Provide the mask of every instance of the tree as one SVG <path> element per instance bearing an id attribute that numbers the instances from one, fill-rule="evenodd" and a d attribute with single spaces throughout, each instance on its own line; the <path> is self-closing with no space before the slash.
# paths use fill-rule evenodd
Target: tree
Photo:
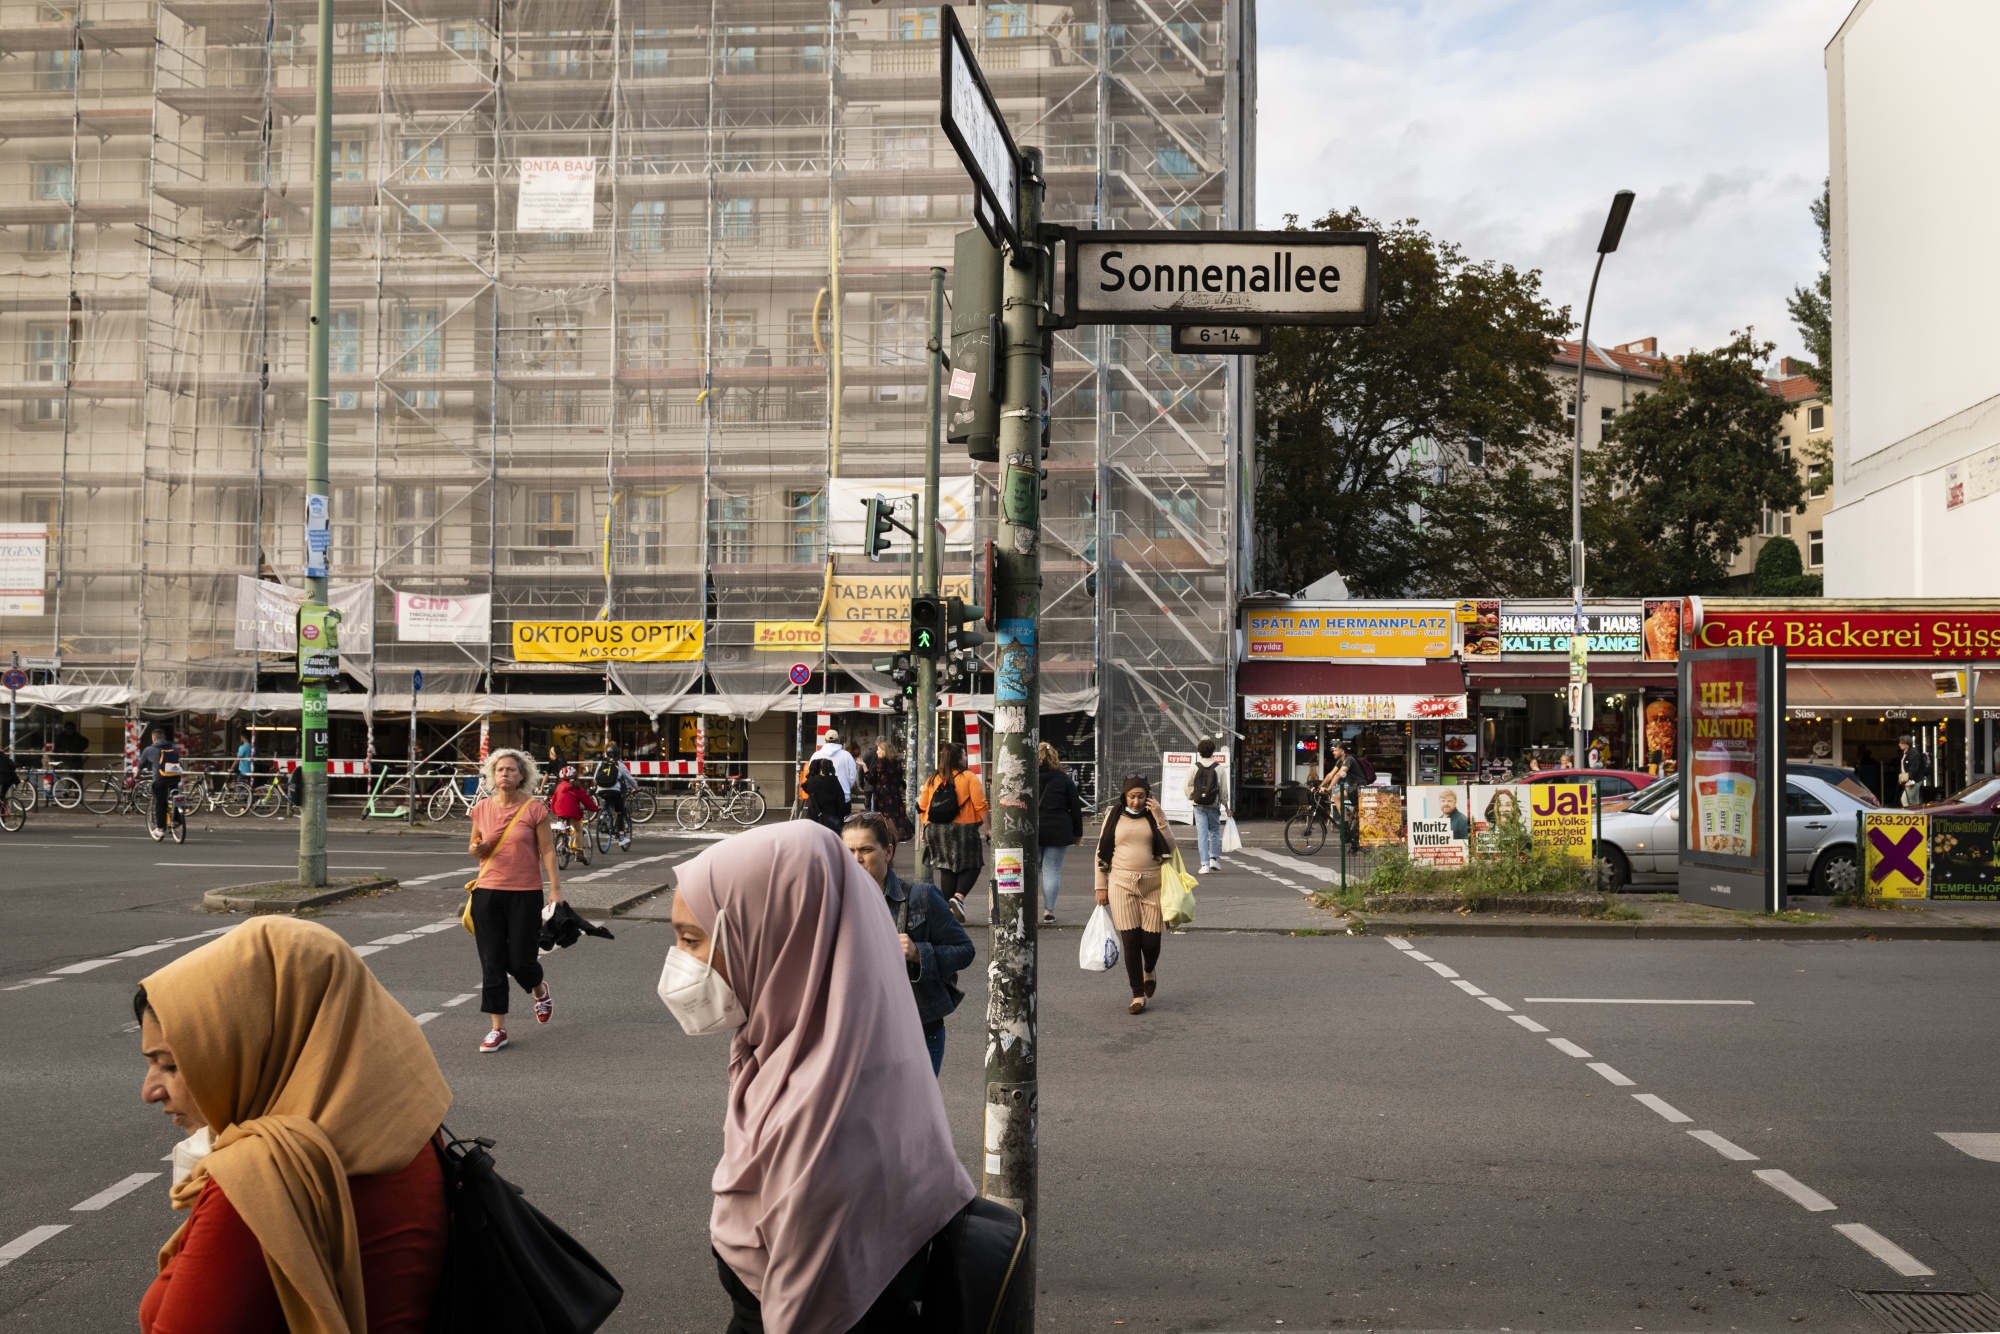
<path id="1" fill-rule="evenodd" d="M 1798 508 L 1804 495 L 1796 465 L 1782 453 L 1774 438 L 1785 408 L 1763 379 L 1762 366 L 1774 349 L 1745 332 L 1712 353 L 1692 352 L 1668 367 L 1659 389 L 1638 399 L 1606 428 L 1605 446 L 1586 458 L 1589 490 L 1586 537 L 1592 554 L 1588 581 L 1596 594 L 1629 596 L 1661 592 L 1712 593 L 1721 591 L 1734 553 L 1760 527 L 1764 511 Z"/>
<path id="2" fill-rule="evenodd" d="M 1264 587 L 1291 591 L 1337 569 L 1356 596 L 1445 595 L 1471 586 L 1519 596 L 1562 583 L 1567 479 L 1555 477 L 1556 442 L 1563 420 L 1558 393 L 1548 374 L 1551 342 L 1569 330 L 1568 314 L 1543 298 L 1539 273 L 1467 258 L 1457 246 L 1434 238 L 1411 219 L 1384 226 L 1354 210 L 1330 213 L 1312 225 L 1322 231 L 1372 230 L 1380 234 L 1380 321 L 1367 329 L 1279 328 L 1257 367 L 1257 580 Z"/>
<path id="3" fill-rule="evenodd" d="M 1759 552 L 1753 570 L 1750 589 L 1752 596 L 1769 597 L 1803 596 L 1818 597 L 1823 595 L 1823 576 L 1805 574 L 1802 558 L 1796 543 L 1789 537 L 1775 535 L 1767 541 Z"/>
<path id="4" fill-rule="evenodd" d="M 1813 286 L 1797 286 L 1786 304 L 1811 359 L 1805 371 L 1819 387 L 1823 395 L 1830 397 L 1832 392 L 1830 238 L 1830 181 L 1823 185 L 1822 195 L 1810 205 L 1810 210 L 1820 235 L 1821 270 Z"/>

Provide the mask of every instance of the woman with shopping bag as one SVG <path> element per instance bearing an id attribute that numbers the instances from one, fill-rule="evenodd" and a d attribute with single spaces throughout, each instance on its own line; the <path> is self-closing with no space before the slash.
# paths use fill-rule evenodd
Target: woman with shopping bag
<path id="1" fill-rule="evenodd" d="M 1132 772 L 1120 783 L 1121 801 L 1107 813 L 1097 844 L 1096 903 L 1108 906 L 1119 936 L 1132 996 L 1127 1013 L 1141 1014 L 1156 991 L 1156 971 L 1165 924 L 1161 910 L 1162 867 L 1176 852 L 1168 822 L 1144 775 Z"/>

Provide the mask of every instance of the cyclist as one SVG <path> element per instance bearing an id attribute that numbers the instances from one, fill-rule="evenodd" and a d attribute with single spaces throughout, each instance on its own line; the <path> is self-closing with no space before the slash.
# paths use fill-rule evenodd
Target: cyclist
<path id="1" fill-rule="evenodd" d="M 180 785 L 184 766 L 182 752 L 173 741 L 170 729 L 163 724 L 152 729 L 153 743 L 142 751 L 139 760 L 139 777 L 151 779 L 152 813 L 149 833 L 156 842 L 166 835 L 168 824 L 168 809 L 171 795 Z"/>
<path id="2" fill-rule="evenodd" d="M 1354 813 L 1360 781 L 1358 765 L 1343 740 L 1332 741 L 1328 775 L 1322 785 L 1322 792 L 1328 798 L 1334 819 L 1342 838 L 1352 851 L 1358 849 L 1358 834 Z"/>
<path id="3" fill-rule="evenodd" d="M 572 827 L 588 812 L 597 812 L 600 808 L 582 782 L 576 765 L 566 765 L 560 770 L 559 781 L 551 796 L 550 807 L 552 815 L 559 823 L 557 828 Z"/>
<path id="4" fill-rule="evenodd" d="M 627 793 L 637 788 L 636 780 L 621 760 L 619 747 L 615 743 L 607 746 L 595 772 L 595 786 L 598 800 L 612 812 L 612 825 L 616 829 L 621 850 L 629 850 L 631 846 L 631 825 L 626 798 Z"/>

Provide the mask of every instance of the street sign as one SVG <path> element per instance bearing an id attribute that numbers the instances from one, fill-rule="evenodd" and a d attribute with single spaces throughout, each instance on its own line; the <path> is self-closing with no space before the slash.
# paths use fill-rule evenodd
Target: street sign
<path id="1" fill-rule="evenodd" d="M 985 199 L 985 209 L 975 208 L 975 217 L 993 241 L 1020 253 L 1019 196 L 1020 156 L 952 7 L 942 5 L 941 98 L 941 124 L 973 181 L 976 196 Z"/>
<path id="2" fill-rule="evenodd" d="M 412 686 L 413 694 L 420 693 L 423 687 L 424 676 L 422 670 L 415 670 L 412 674 Z"/>
<path id="3" fill-rule="evenodd" d="M 1270 349 L 1270 326 L 1200 325 L 1175 325 L 1172 332 L 1171 349 L 1175 353 L 1221 355 L 1246 355 L 1267 353 Z"/>
<path id="4" fill-rule="evenodd" d="M 0 685 L 4 685 L 9 691 L 17 691 L 28 684 L 27 673 L 17 668 L 7 670 L 4 676 L 0 676 Z"/>
<path id="5" fill-rule="evenodd" d="M 806 663 L 794 663 L 789 670 L 789 681 L 795 686 L 802 687 L 809 682 L 811 675 L 811 668 Z"/>
<path id="6" fill-rule="evenodd" d="M 1374 234 L 1311 231 L 1071 231 L 1064 232 L 1066 305 L 1062 324 L 1141 323 L 1193 324 L 1202 318 L 1233 325 L 1363 326 L 1374 323 L 1378 314 L 1378 237 Z"/>

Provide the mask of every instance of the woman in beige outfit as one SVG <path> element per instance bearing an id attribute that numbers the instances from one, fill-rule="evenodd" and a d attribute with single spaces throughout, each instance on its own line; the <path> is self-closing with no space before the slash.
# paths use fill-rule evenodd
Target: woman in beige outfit
<path id="1" fill-rule="evenodd" d="M 1121 785 L 1122 799 L 1106 816 L 1097 845 L 1096 903 L 1109 906 L 1113 924 L 1118 931 L 1132 993 L 1128 1014 L 1141 1014 L 1156 989 L 1155 975 L 1164 927 L 1161 905 L 1161 865 L 1172 855 L 1175 845 L 1166 817 L 1152 795 L 1148 778 L 1135 772 L 1126 776 Z"/>

